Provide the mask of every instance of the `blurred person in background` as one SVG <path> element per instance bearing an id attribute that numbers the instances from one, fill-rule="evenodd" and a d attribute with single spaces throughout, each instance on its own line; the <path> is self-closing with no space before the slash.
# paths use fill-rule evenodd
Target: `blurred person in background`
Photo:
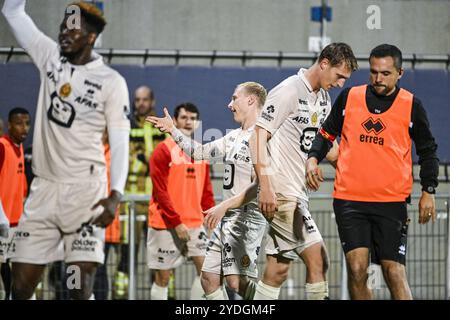
<path id="1" fill-rule="evenodd" d="M 27 186 L 26 182 L 23 143 L 26 139 L 30 129 L 31 121 L 29 113 L 25 108 L 14 108 L 9 112 L 7 125 L 8 129 L 8 133 L 0 137 L 0 260 L 1 276 L 0 285 L 3 283 L 4 298 L 8 298 L 10 294 L 11 284 L 11 270 L 8 261 L 10 255 L 14 253 L 15 249 L 11 244 L 12 238 L 23 211 L 23 205 L 27 192 Z"/>
<path id="2" fill-rule="evenodd" d="M 203 299 L 204 295 L 200 280 L 200 275 L 208 240 L 206 231 L 203 225 L 204 220 L 203 211 L 215 205 L 209 171 L 209 164 L 205 161 L 193 161 L 176 143 L 172 137 L 168 137 L 162 142 L 158 144 L 150 159 L 150 174 L 153 184 L 152 197 L 149 208 L 148 238 L 147 245 L 147 260 L 149 269 L 155 270 L 155 278 L 151 288 L 151 300 L 167 300 L 170 274 L 188 258 L 192 259 L 196 270 L 196 276 L 192 285 L 190 298 L 194 300 Z M 174 113 L 174 124 L 185 136 L 191 138 L 199 122 L 199 110 L 193 103 L 185 103 L 176 107 Z"/>

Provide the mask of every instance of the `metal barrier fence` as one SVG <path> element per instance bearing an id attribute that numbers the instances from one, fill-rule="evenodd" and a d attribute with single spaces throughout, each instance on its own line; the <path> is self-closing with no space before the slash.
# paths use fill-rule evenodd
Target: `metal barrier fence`
<path id="1" fill-rule="evenodd" d="M 434 224 L 421 225 L 417 223 L 418 216 L 417 205 L 409 206 L 409 216 L 411 220 L 408 232 L 407 271 L 410 286 L 415 299 L 450 299 L 450 287 L 449 277 L 450 273 L 449 218 L 449 208 L 450 194 L 436 194 L 437 220 Z M 128 225 L 130 248 L 134 248 L 138 245 L 137 250 L 128 250 L 128 261 L 129 261 L 127 294 L 123 297 L 131 300 L 138 299 L 150 299 L 151 273 L 147 268 L 146 257 L 146 232 L 142 232 L 138 242 L 134 242 L 136 229 L 135 222 L 146 219 L 142 216 L 135 217 L 134 206 L 137 202 L 149 201 L 147 196 L 128 196 L 123 200 L 129 203 Z M 313 206 L 311 212 L 321 232 L 327 247 L 330 259 L 330 267 L 328 273 L 328 279 L 331 299 L 348 299 L 346 269 L 333 212 L 328 210 L 315 211 Z M 305 299 L 304 285 L 305 281 L 305 268 L 303 262 L 297 261 L 292 264 L 288 278 L 283 287 L 279 299 Z M 189 299 L 190 288 L 195 276 L 195 267 L 189 261 L 175 271 L 175 292 L 171 295 L 177 299 Z M 56 298 L 63 299 L 68 295 L 58 291 L 58 284 L 64 276 L 64 268 L 60 267 L 55 271 L 47 272 L 43 284 L 43 291 L 39 296 L 46 299 Z M 390 294 L 384 282 L 381 271 L 374 266 L 370 270 L 371 285 L 374 289 L 374 299 L 390 299 Z M 119 246 L 113 246 L 110 251 L 107 263 L 109 291 L 105 297 L 113 299 L 112 288 L 120 254 Z M 317 200 L 331 200 L 329 195 L 314 194 L 310 199 Z M 264 267 L 265 255 L 261 254 L 259 258 L 259 271 L 261 276 Z M 417 200 L 420 195 L 413 195 L 413 200 Z M 53 279 L 51 288 L 48 283 Z"/>
<path id="2" fill-rule="evenodd" d="M 240 60 L 243 67 L 245 67 L 248 61 L 255 60 L 270 60 L 277 61 L 279 68 L 283 61 L 296 60 L 308 60 L 314 63 L 318 56 L 318 53 L 302 52 L 304 53 L 294 52 L 284 52 L 248 51 L 244 50 L 238 51 L 206 50 L 179 50 L 175 49 L 169 50 L 145 49 L 126 49 L 104 48 L 100 48 L 95 50 L 107 59 L 108 63 L 111 63 L 113 58 L 138 58 L 142 59 L 142 64 L 145 65 L 153 58 L 167 58 L 174 59 L 174 65 L 178 65 L 181 59 L 187 58 L 192 59 L 209 59 L 210 66 L 214 66 L 215 62 L 220 59 Z M 425 54 L 405 53 L 403 56 L 403 62 L 410 62 L 413 70 L 417 63 L 441 63 L 445 64 L 445 69 L 449 69 L 450 63 L 450 54 Z M 18 55 L 26 55 L 26 51 L 19 47 L 9 46 L 11 47 L 0 47 L 0 55 L 6 55 L 4 63 L 8 63 L 13 56 Z M 369 61 L 369 54 L 356 54 L 357 60 Z"/>

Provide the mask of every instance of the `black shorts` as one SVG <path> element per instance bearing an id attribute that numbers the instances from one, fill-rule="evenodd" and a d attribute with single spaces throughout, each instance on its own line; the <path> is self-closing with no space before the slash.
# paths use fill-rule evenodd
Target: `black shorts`
<path id="1" fill-rule="evenodd" d="M 334 199 L 333 205 L 340 238 L 343 249 L 345 253 L 357 248 L 364 247 L 369 248 L 372 262 L 378 264 L 383 260 L 390 260 L 398 262 L 405 265 L 406 260 L 407 236 L 407 232 L 409 221 L 407 214 L 406 202 L 363 202 Z"/>

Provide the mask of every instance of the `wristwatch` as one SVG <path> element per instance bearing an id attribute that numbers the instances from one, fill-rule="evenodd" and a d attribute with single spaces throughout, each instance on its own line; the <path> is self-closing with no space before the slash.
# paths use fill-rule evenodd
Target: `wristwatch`
<path id="1" fill-rule="evenodd" d="M 436 192 L 435 188 L 432 186 L 426 186 L 428 187 L 424 187 L 423 186 L 422 191 L 424 191 L 430 194 L 435 194 Z"/>

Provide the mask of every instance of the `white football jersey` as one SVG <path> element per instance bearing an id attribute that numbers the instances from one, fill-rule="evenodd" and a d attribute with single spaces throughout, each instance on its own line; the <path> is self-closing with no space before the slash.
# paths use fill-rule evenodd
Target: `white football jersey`
<path id="1" fill-rule="evenodd" d="M 32 165 L 34 173 L 38 176 L 54 181 L 71 183 L 89 180 L 101 180 L 106 181 L 106 175 L 104 149 L 102 142 L 102 135 L 106 128 L 118 128 L 129 129 L 130 125 L 127 116 L 129 112 L 129 101 L 127 85 L 123 77 L 104 63 L 102 58 L 97 54 L 93 52 L 93 60 L 85 65 L 72 65 L 65 57 L 61 56 L 58 45 L 52 40 L 40 32 L 38 37 L 25 49 L 40 71 L 41 84 L 37 106 L 34 132 Z"/>
<path id="2" fill-rule="evenodd" d="M 308 192 L 305 182 L 305 164 L 309 150 L 319 128 L 325 120 L 331 109 L 331 100 L 329 94 L 324 90 L 314 93 L 308 81 L 304 75 L 305 69 L 300 69 L 297 75 L 292 76 L 284 80 L 269 92 L 263 111 L 256 125 L 270 132 L 272 136 L 268 143 L 268 150 L 270 162 L 270 179 L 275 192 L 279 196 L 286 198 L 294 198 L 308 201 Z"/>
<path id="3" fill-rule="evenodd" d="M 225 200 L 239 193 L 250 185 L 255 175 L 251 159 L 249 144 L 249 140 L 253 132 L 255 127 L 254 126 L 244 131 L 242 128 L 234 129 L 223 137 L 203 145 L 200 144 L 181 134 L 179 130 L 175 130 L 173 136 L 178 145 L 188 154 L 196 160 L 204 159 L 216 163 L 224 163 L 223 188 L 223 199 Z M 256 201 L 252 201 L 246 205 L 248 212 L 258 211 L 258 207 Z M 237 209 L 228 211 L 227 216 L 228 217 L 242 209 Z M 263 216 L 257 212 L 251 215 L 256 215 L 258 220 Z"/>
<path id="4" fill-rule="evenodd" d="M 253 168 L 249 146 L 249 140 L 254 131 L 254 126 L 253 126 L 247 130 L 240 128 L 232 131 L 223 138 L 226 139 L 226 151 L 224 159 L 223 191 L 223 196 L 224 200 L 232 197 L 238 194 L 248 186 L 256 176 Z M 252 202 L 246 205 L 250 209 L 257 210 L 257 202 Z"/>

